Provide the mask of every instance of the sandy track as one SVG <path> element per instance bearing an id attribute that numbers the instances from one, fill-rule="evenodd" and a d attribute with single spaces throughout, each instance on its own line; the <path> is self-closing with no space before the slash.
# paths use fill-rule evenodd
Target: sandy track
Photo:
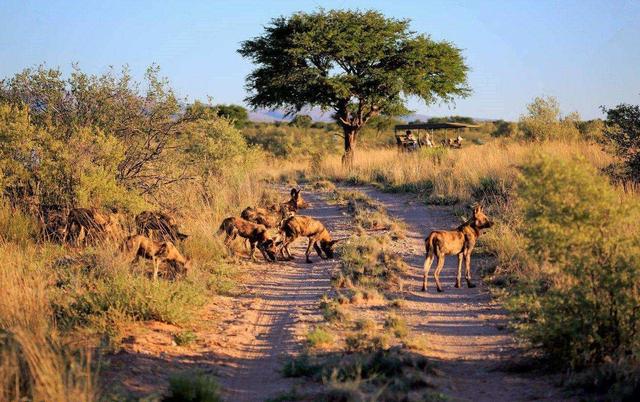
<path id="1" fill-rule="evenodd" d="M 296 261 L 271 264 L 263 262 L 249 263 L 241 256 L 247 291 L 242 297 L 214 297 L 203 313 L 197 332 L 198 343 L 185 348 L 172 343 L 172 335 L 182 329 L 170 325 L 152 322 L 131 330 L 132 334 L 125 342 L 123 352 L 111 358 L 107 387 L 122 387 L 133 396 L 143 397 L 162 394 L 169 374 L 195 368 L 216 374 L 220 379 L 225 399 L 229 401 L 261 401 L 290 390 L 297 380 L 283 378 L 281 374 L 282 356 L 299 353 L 306 332 L 309 326 L 323 321 L 317 305 L 321 296 L 330 290 L 330 272 L 336 261 L 324 261 L 313 255 L 314 264 L 305 264 L 303 255 L 307 240 L 298 239 L 292 248 Z M 493 301 L 474 270 L 481 261 L 477 256 L 471 260 L 477 289 L 454 289 L 456 258 L 448 258 L 441 278 L 446 292 L 438 294 L 432 286 L 427 293 L 420 292 L 424 254 L 423 239 L 430 230 L 455 227 L 458 222 L 447 207 L 425 206 L 406 194 L 386 194 L 370 188 L 358 188 L 385 205 L 390 215 L 406 222 L 408 229 L 407 238 L 394 243 L 395 249 L 412 268 L 406 280 L 405 293 L 406 305 L 401 312 L 415 333 L 427 334 L 430 348 L 425 354 L 436 362 L 443 375 L 438 378 L 439 391 L 455 400 L 482 401 L 564 400 L 562 393 L 548 377 L 517 375 L 499 369 L 520 352 L 506 328 L 507 318 L 503 309 Z M 320 219 L 337 238 L 351 235 L 351 220 L 339 207 L 326 205 L 322 195 L 305 193 L 314 206 L 301 212 Z M 310 391 L 308 381 L 303 388 Z"/>
<path id="2" fill-rule="evenodd" d="M 397 250 L 412 268 L 407 281 L 406 307 L 402 313 L 415 332 L 427 334 L 430 346 L 427 356 L 437 360 L 442 373 L 441 391 L 456 400 L 493 401 L 565 400 L 560 389 L 554 386 L 550 377 L 516 375 L 499 369 L 519 352 L 511 333 L 505 329 L 508 322 L 506 312 L 493 301 L 474 269 L 480 262 L 477 256 L 472 261 L 473 280 L 479 287 L 469 289 L 465 286 L 460 289 L 454 288 L 457 260 L 454 256 L 447 258 L 441 277 L 444 293 L 436 293 L 432 273 L 435 268 L 435 262 L 429 280 L 430 287 L 426 293 L 421 291 L 424 256 L 424 239 L 431 230 L 453 228 L 460 224 L 447 207 L 426 206 L 409 195 L 384 193 L 367 187 L 359 189 L 384 204 L 390 215 L 407 223 L 407 238 L 397 243 Z"/>
<path id="3" fill-rule="evenodd" d="M 225 332 L 232 334 L 230 341 L 231 349 L 226 351 L 231 359 L 229 365 L 220 372 L 226 399 L 230 401 L 260 401 L 292 388 L 292 380 L 283 378 L 280 372 L 282 365 L 282 356 L 297 353 L 301 346 L 301 340 L 309 324 L 321 321 L 318 306 L 321 296 L 330 290 L 330 269 L 335 262 L 322 260 L 316 254 L 312 256 L 313 264 L 305 263 L 304 256 L 307 240 L 299 239 L 292 250 L 297 260 L 290 262 L 280 262 L 276 264 L 262 264 L 253 281 L 248 286 L 250 294 L 244 297 L 254 299 L 250 308 L 245 311 L 244 317 Z M 319 194 L 304 194 L 312 206 L 300 213 L 320 219 L 335 237 L 346 236 L 351 222 L 338 207 L 327 205 Z"/>

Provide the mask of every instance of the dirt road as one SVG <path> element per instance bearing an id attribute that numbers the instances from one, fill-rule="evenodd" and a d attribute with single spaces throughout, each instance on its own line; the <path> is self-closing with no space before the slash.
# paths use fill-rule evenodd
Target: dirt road
<path id="1" fill-rule="evenodd" d="M 553 385 L 551 380 L 545 377 L 516 375 L 500 370 L 501 366 L 519 353 L 512 336 L 506 329 L 507 323 L 506 312 L 494 302 L 475 270 L 473 280 L 479 287 L 469 289 L 465 286 L 459 290 L 454 287 L 458 258 L 448 257 L 441 275 L 445 292 L 437 293 L 431 276 L 430 287 L 426 293 L 422 292 L 422 268 L 424 261 L 424 239 L 431 230 L 455 228 L 460 223 L 447 207 L 427 206 L 417 201 L 410 195 L 383 193 L 367 186 L 359 189 L 384 204 L 390 215 L 405 222 L 407 226 L 407 238 L 398 242 L 396 246 L 398 251 L 412 268 L 407 281 L 407 308 L 403 310 L 403 315 L 416 332 L 427 333 L 430 346 L 427 356 L 439 361 L 439 368 L 444 372 L 441 391 L 455 400 L 488 401 L 564 400 L 561 390 Z M 472 270 L 480 262 L 472 257 Z"/>
<path id="2" fill-rule="evenodd" d="M 306 247 L 306 239 L 298 239 L 291 250 L 297 258 L 291 262 L 281 262 L 265 266 L 256 273 L 256 281 L 249 286 L 250 292 L 245 298 L 254 298 L 251 308 L 226 332 L 233 335 L 228 352 L 232 358 L 228 367 L 220 373 L 227 401 L 260 401 L 291 389 L 292 380 L 283 378 L 280 372 L 282 365 L 282 356 L 299 351 L 308 325 L 323 320 L 317 307 L 321 296 L 330 290 L 330 268 L 335 262 L 322 260 L 316 255 L 312 255 L 313 265 L 304 262 L 304 251 Z M 334 236 L 343 237 L 348 235 L 350 220 L 340 208 L 326 204 L 320 195 L 306 193 L 305 197 L 311 204 L 311 208 L 299 212 L 319 219 L 324 223 Z"/>
<path id="3" fill-rule="evenodd" d="M 296 382 L 281 376 L 282 356 L 298 352 L 308 327 L 322 320 L 318 307 L 320 297 L 330 290 L 330 271 L 336 262 L 322 260 L 313 255 L 314 264 L 305 264 L 303 255 L 307 240 L 299 239 L 293 246 L 295 261 L 270 264 L 264 262 L 247 263 L 244 256 L 240 257 L 245 275 L 246 292 L 240 297 L 215 296 L 203 313 L 199 327 L 195 329 L 198 341 L 186 347 L 176 346 L 172 336 L 183 329 L 170 325 L 152 322 L 131 330 L 131 336 L 124 341 L 123 352 L 111 358 L 109 387 L 121 386 L 130 395 L 144 397 L 163 394 L 169 374 L 194 368 L 214 374 L 220 379 L 226 401 L 262 401 L 288 391 Z M 548 378 L 513 374 L 500 370 L 500 366 L 519 353 L 511 335 L 506 329 L 507 319 L 504 310 L 493 301 L 474 270 L 474 280 L 479 286 L 473 289 L 453 287 L 456 258 L 449 258 L 441 275 L 446 292 L 438 294 L 432 287 L 427 293 L 420 292 L 424 251 L 423 239 L 430 230 L 455 227 L 458 223 L 449 208 L 423 205 L 408 195 L 382 193 L 370 188 L 359 189 L 383 203 L 391 215 L 407 223 L 408 238 L 398 241 L 394 246 L 412 268 L 406 281 L 406 305 L 401 312 L 415 333 L 427 333 L 430 349 L 425 354 L 434 360 L 443 374 L 439 381 L 439 391 L 455 400 L 476 401 L 564 400 L 561 392 Z M 351 235 L 351 219 L 339 207 L 328 205 L 322 195 L 306 193 L 306 197 L 313 205 L 303 213 L 321 219 L 336 238 Z M 472 270 L 479 262 L 477 257 L 472 262 Z M 308 383 L 303 385 L 305 391 L 310 391 Z"/>

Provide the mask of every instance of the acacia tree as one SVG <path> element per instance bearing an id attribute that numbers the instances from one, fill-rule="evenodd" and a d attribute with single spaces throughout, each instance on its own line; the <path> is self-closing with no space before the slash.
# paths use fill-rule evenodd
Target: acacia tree
<path id="1" fill-rule="evenodd" d="M 410 113 L 405 104 L 408 97 L 416 96 L 429 105 L 437 101 L 449 102 L 456 96 L 467 96 L 470 91 L 466 83 L 467 67 L 459 49 L 447 41 L 434 41 L 429 36 L 409 31 L 409 20 L 388 18 L 376 11 L 321 10 L 311 13 L 298 12 L 287 18 L 281 17 L 273 19 L 262 35 L 243 42 L 239 54 L 252 60 L 258 67 L 247 77 L 246 86 L 250 93 L 247 102 L 254 107 L 284 108 L 292 114 L 306 106 L 314 106 L 334 111 L 334 118 L 344 131 L 344 162 L 351 164 L 358 134 L 369 119 L 378 115 L 396 116 Z"/>

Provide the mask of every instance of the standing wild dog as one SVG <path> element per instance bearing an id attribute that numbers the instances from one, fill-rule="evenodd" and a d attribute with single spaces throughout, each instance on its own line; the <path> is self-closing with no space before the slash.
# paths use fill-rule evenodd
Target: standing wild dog
<path id="1" fill-rule="evenodd" d="M 136 216 L 135 219 L 137 233 L 148 237 L 155 240 L 167 240 L 175 243 L 188 237 L 189 236 L 180 232 L 175 218 L 165 213 L 161 212 L 144 211 Z"/>
<path id="2" fill-rule="evenodd" d="M 333 258 L 333 247 L 339 240 L 333 240 L 329 232 L 321 222 L 311 217 L 298 215 L 288 218 L 282 222 L 280 230 L 282 237 L 282 243 L 280 246 L 280 252 L 283 257 L 290 260 L 293 258 L 287 246 L 300 236 L 308 237 L 309 241 L 305 254 L 307 263 L 312 263 L 309 257 L 313 246 L 321 259 Z"/>
<path id="3" fill-rule="evenodd" d="M 131 253 L 135 253 L 134 263 L 138 262 L 140 257 L 151 260 L 153 264 L 153 279 L 156 280 L 158 276 L 158 269 L 161 262 L 167 263 L 178 269 L 182 270 L 185 273 L 191 266 L 191 259 L 183 257 L 172 242 L 168 241 L 159 242 L 142 235 L 133 235 L 126 238 L 123 244 L 122 249 L 126 252 Z"/>
<path id="4" fill-rule="evenodd" d="M 268 228 L 272 228 L 279 227 L 282 221 L 296 213 L 284 206 L 278 211 L 272 211 L 268 209 L 256 207 L 257 208 L 248 207 L 243 210 L 241 214 L 242 218 L 251 222 L 263 225 Z"/>
<path id="5" fill-rule="evenodd" d="M 432 231 L 425 240 L 426 256 L 424 267 L 424 277 L 422 290 L 426 292 L 427 284 L 427 279 L 434 257 L 437 258 L 437 264 L 434 276 L 438 293 L 443 291 L 439 280 L 439 276 L 444 264 L 446 255 L 458 255 L 458 264 L 457 277 L 455 287 L 460 289 L 461 285 L 461 274 L 463 259 L 466 265 L 466 272 L 465 277 L 469 288 L 476 287 L 471 281 L 470 259 L 472 251 L 480 234 L 481 229 L 489 228 L 494 224 L 483 212 L 482 206 L 476 206 L 473 210 L 473 217 L 453 231 Z"/>
<path id="6" fill-rule="evenodd" d="M 283 204 L 288 207 L 290 211 L 296 212 L 300 209 L 308 208 L 309 204 L 304 200 L 301 194 L 301 190 L 292 188 L 290 192 L 291 197 L 288 201 Z"/>
<path id="7" fill-rule="evenodd" d="M 255 251 L 256 247 L 260 250 L 266 261 L 276 261 L 275 255 L 276 251 L 274 240 L 268 235 L 267 228 L 263 225 L 254 223 L 238 217 L 229 217 L 224 220 L 219 227 L 218 234 L 227 233 L 224 242 L 228 248 L 232 242 L 238 235 L 248 240 L 250 244 L 250 258 L 255 261 Z"/>

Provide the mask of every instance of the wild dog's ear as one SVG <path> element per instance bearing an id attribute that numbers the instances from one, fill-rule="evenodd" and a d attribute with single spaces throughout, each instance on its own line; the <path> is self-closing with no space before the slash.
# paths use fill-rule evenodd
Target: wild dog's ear
<path id="1" fill-rule="evenodd" d="M 473 207 L 473 213 L 476 214 L 477 214 L 482 211 L 482 206 L 479 204 L 478 204 Z"/>
<path id="2" fill-rule="evenodd" d="M 189 235 L 182 233 L 178 232 L 177 234 L 177 238 L 180 240 L 184 240 L 188 238 L 189 236 Z"/>
<path id="3" fill-rule="evenodd" d="M 296 196 L 299 191 L 295 188 L 292 188 L 290 192 L 291 196 L 294 197 Z"/>

